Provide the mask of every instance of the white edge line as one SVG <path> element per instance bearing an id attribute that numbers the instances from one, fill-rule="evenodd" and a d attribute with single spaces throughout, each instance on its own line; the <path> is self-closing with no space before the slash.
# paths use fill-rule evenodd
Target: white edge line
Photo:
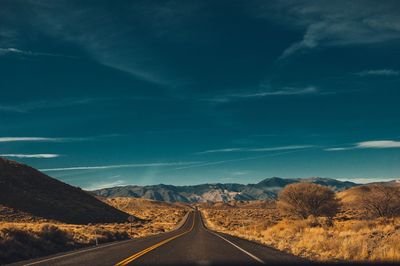
<path id="1" fill-rule="evenodd" d="M 23 264 L 23 266 L 27 266 L 34 265 L 52 260 L 61 258 L 69 256 L 78 254 L 95 250 L 111 246 L 119 244 L 133 240 L 134 239 L 127 239 L 129 240 L 119 241 L 116 243 L 112 243 L 107 245 L 97 246 L 99 247 L 90 248 L 74 252 L 72 252 L 62 255 L 45 259 L 44 260 L 36 261 L 31 263 L 25 264 Z"/>
<path id="2" fill-rule="evenodd" d="M 217 233 L 206 228 L 203 222 L 203 221 L 202 222 L 202 224 L 205 229 L 209 232 L 224 240 L 238 249 L 252 258 L 259 262 L 263 264 L 266 264 L 263 260 L 254 255 L 247 251 L 230 241 L 223 237 Z M 203 219 L 200 211 L 200 214 L 201 220 L 203 220 Z"/>
<path id="3" fill-rule="evenodd" d="M 228 240 L 220 235 L 214 232 L 210 231 L 208 231 L 215 235 L 219 237 L 232 245 L 249 256 L 259 262 L 263 264 L 265 264 L 265 262 L 256 256 L 247 251 L 243 249 L 237 245 Z"/>

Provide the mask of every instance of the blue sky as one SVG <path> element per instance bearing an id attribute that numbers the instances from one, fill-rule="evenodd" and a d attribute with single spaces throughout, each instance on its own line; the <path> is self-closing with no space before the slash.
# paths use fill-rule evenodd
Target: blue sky
<path id="1" fill-rule="evenodd" d="M 303 177 L 317 176 L 359 181 L 394 179 L 400 177 L 400 5 L 397 1 L 105 1 L 4 0 L 0 4 L 0 155 L 33 166 L 62 181 L 88 189 L 127 184 L 195 184 L 207 182 L 228 182 L 253 183 L 270 176 Z"/>

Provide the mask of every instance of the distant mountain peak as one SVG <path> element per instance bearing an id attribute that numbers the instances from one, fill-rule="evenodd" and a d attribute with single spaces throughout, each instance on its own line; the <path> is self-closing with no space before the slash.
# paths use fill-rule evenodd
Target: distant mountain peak
<path id="1" fill-rule="evenodd" d="M 273 177 L 269 178 L 264 179 L 256 184 L 257 186 L 274 187 L 283 187 L 289 184 L 296 182 L 296 180 L 287 178 Z"/>

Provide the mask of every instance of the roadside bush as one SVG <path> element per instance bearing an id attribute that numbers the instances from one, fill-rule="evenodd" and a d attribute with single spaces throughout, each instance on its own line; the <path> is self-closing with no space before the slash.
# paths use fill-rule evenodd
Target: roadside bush
<path id="1" fill-rule="evenodd" d="M 288 185 L 279 193 L 278 202 L 278 208 L 282 215 L 294 218 L 306 219 L 311 215 L 315 217 L 334 217 L 339 210 L 340 204 L 333 191 L 327 187 L 311 183 L 297 183 Z"/>
<path id="2" fill-rule="evenodd" d="M 71 237 L 67 232 L 60 229 L 56 226 L 52 225 L 45 224 L 47 225 L 43 225 L 40 232 L 38 232 L 39 237 L 43 239 L 45 241 L 51 242 L 53 245 L 64 246 L 71 244 Z"/>
<path id="3" fill-rule="evenodd" d="M 112 241 L 129 239 L 130 238 L 129 234 L 125 231 L 114 231 L 114 232 L 102 229 L 98 229 L 96 232 L 98 236 L 98 239 L 99 243 L 103 243 Z M 94 240 L 91 241 L 94 243 Z"/>
<path id="4" fill-rule="evenodd" d="M 12 262 L 18 260 L 26 259 L 31 257 L 35 257 L 41 254 L 41 252 L 37 247 L 40 241 L 35 236 L 32 232 L 19 230 L 14 228 L 5 228 L 0 231 L 0 265 Z"/>
<path id="5" fill-rule="evenodd" d="M 56 226 L 44 225 L 40 231 L 23 230 L 15 228 L 3 228 L 0 232 L 0 264 L 3 264 L 50 254 L 61 251 L 71 249 L 74 245 L 71 241 L 68 234 L 57 227 Z"/>
<path id="6" fill-rule="evenodd" d="M 375 185 L 371 186 L 366 186 L 361 196 L 357 200 L 360 207 L 366 211 L 369 217 L 374 218 L 380 217 L 387 218 L 396 217 L 400 217 L 400 189 L 397 187 L 392 187 L 381 185 Z"/>

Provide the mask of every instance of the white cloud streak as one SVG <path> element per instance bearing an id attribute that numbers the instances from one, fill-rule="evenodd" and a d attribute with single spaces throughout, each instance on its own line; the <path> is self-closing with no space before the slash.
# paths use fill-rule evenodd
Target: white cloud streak
<path id="1" fill-rule="evenodd" d="M 262 148 L 248 149 L 248 151 L 256 152 L 271 151 L 275 151 L 290 150 L 294 150 L 308 148 L 315 147 L 312 145 L 297 145 L 293 146 L 289 146 L 273 147 Z"/>
<path id="2" fill-rule="evenodd" d="M 0 154 L 1 157 L 5 157 L 22 158 L 34 158 L 45 159 L 56 158 L 62 156 L 59 154 Z"/>
<path id="3" fill-rule="evenodd" d="M 68 55 L 51 53 L 37 52 L 35 52 L 27 50 L 22 50 L 17 48 L 9 47 L 7 48 L 0 48 L 0 56 L 12 53 L 13 54 L 18 54 L 28 56 L 44 56 L 61 57 L 72 58 L 76 58 L 76 57 Z"/>
<path id="4" fill-rule="evenodd" d="M 360 142 L 356 143 L 351 146 L 347 147 L 343 147 L 329 148 L 325 149 L 325 151 L 342 151 L 360 149 L 379 149 L 396 148 L 400 148 L 400 141 L 388 140 L 375 140 L 373 141 L 368 141 Z"/>
<path id="5" fill-rule="evenodd" d="M 386 140 L 378 140 L 376 141 L 370 141 L 360 142 L 357 144 L 357 148 L 373 148 L 377 149 L 386 148 L 400 148 L 400 141 Z"/>
<path id="6" fill-rule="evenodd" d="M 54 138 L 36 137 L 0 137 L 0 142 L 30 142 L 44 141 L 46 142 L 57 141 L 64 140 L 61 138 Z"/>
<path id="7" fill-rule="evenodd" d="M 183 170 L 192 168 L 203 167 L 212 165 L 216 165 L 229 163 L 234 162 L 252 160 L 266 158 L 270 157 L 274 157 L 283 155 L 297 152 L 301 151 L 305 151 L 303 150 L 288 150 L 286 151 L 279 152 L 277 153 L 267 154 L 255 156 L 240 158 L 236 159 L 232 159 L 217 161 L 213 161 L 201 163 L 193 165 L 184 166 L 173 169 L 174 170 Z M 311 148 L 307 150 L 311 150 L 314 148 Z"/>
<path id="8" fill-rule="evenodd" d="M 285 146 L 275 147 L 255 148 L 234 148 L 218 149 L 208 150 L 196 153 L 194 154 L 202 154 L 219 153 L 238 152 L 259 152 L 276 151 L 293 150 L 309 148 L 314 147 L 313 145 L 295 145 L 291 146 Z"/>
<path id="9" fill-rule="evenodd" d="M 216 149 L 208 150 L 200 152 L 194 153 L 197 154 L 202 154 L 217 153 L 234 152 L 244 151 L 243 150 L 242 148 L 226 148 L 224 149 Z"/>
<path id="10" fill-rule="evenodd" d="M 245 92 L 226 94 L 211 98 L 201 99 L 203 101 L 207 101 L 217 103 L 224 103 L 244 99 L 250 99 L 267 97 L 280 96 L 289 96 L 302 95 L 323 94 L 318 88 L 314 86 L 298 87 L 283 87 L 278 89 L 274 89 L 267 85 L 261 85 L 262 89 Z"/>
<path id="11" fill-rule="evenodd" d="M 100 182 L 92 183 L 92 184 L 88 186 L 83 188 L 85 190 L 90 191 L 95 190 L 112 187 L 127 185 L 126 181 L 122 180 L 115 180 L 117 181 L 107 182 Z"/>
<path id="12" fill-rule="evenodd" d="M 57 138 L 39 137 L 0 137 L 0 143 L 9 142 L 65 142 L 70 141 L 79 140 L 79 138 Z"/>
<path id="13" fill-rule="evenodd" d="M 367 70 L 356 73 L 357 75 L 362 76 L 398 76 L 400 75 L 400 71 L 395 70 L 391 69 L 380 69 L 376 70 Z"/>
<path id="14" fill-rule="evenodd" d="M 352 147 L 346 147 L 348 148 L 342 147 L 338 147 L 336 148 L 327 148 L 323 150 L 328 151 L 342 151 L 346 150 L 355 149 Z"/>
<path id="15" fill-rule="evenodd" d="M 252 93 L 234 94 L 230 96 L 232 97 L 244 98 L 263 97 L 269 96 L 290 95 L 295 95 L 310 94 L 314 94 L 319 92 L 319 91 L 316 87 L 312 86 L 308 86 L 308 87 L 297 88 L 293 87 L 285 87 L 279 90 L 268 90 L 260 91 Z"/>
<path id="16" fill-rule="evenodd" d="M 87 170 L 102 170 L 107 169 L 128 168 L 132 168 L 153 167 L 161 167 L 176 166 L 193 165 L 202 162 L 169 162 L 165 163 L 153 163 L 131 164 L 112 165 L 92 166 L 79 166 L 73 167 L 55 168 L 41 169 L 39 170 L 45 172 L 64 171 Z"/>

